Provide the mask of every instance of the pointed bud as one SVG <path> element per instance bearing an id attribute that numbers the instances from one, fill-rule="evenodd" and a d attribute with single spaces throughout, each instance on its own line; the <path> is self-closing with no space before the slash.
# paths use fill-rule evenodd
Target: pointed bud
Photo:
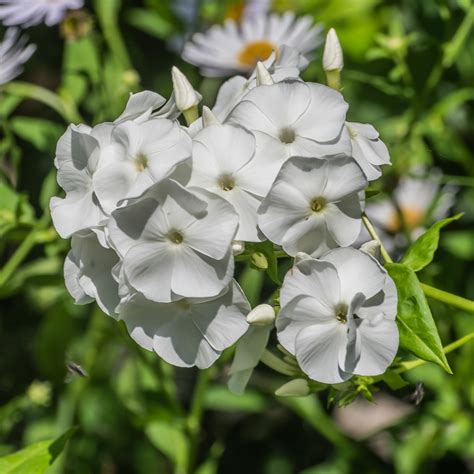
<path id="1" fill-rule="evenodd" d="M 379 242 L 375 240 L 371 240 L 361 245 L 360 250 L 372 256 L 378 260 L 380 260 L 381 250 L 380 252 L 381 247 Z"/>
<path id="2" fill-rule="evenodd" d="M 221 124 L 221 123 L 214 114 L 207 106 L 203 106 L 202 111 L 202 117 L 203 127 L 208 127 L 206 126 L 217 124 Z"/>
<path id="3" fill-rule="evenodd" d="M 275 395 L 282 397 L 298 397 L 307 396 L 310 392 L 310 388 L 306 379 L 298 378 L 300 379 L 295 379 L 283 385 L 275 391 Z"/>
<path id="4" fill-rule="evenodd" d="M 172 68 L 172 77 L 174 96 L 177 108 L 182 112 L 186 119 L 188 125 L 198 118 L 197 106 L 200 101 L 201 97 L 194 89 L 184 74 L 174 65 Z"/>
<path id="5" fill-rule="evenodd" d="M 323 68 L 325 72 L 328 86 L 337 90 L 341 89 L 341 72 L 344 66 L 342 49 L 335 30 L 331 28 L 328 33 L 326 39 L 323 56 Z"/>
<path id="6" fill-rule="evenodd" d="M 271 75 L 262 62 L 258 61 L 260 62 L 257 62 L 256 71 L 256 80 L 257 86 L 262 85 L 270 85 L 274 84 L 274 81 Z"/>
<path id="7" fill-rule="evenodd" d="M 267 326 L 273 324 L 275 320 L 275 312 L 273 307 L 267 304 L 262 304 L 255 307 L 247 316 L 247 322 L 252 325 L 263 326 Z"/>
<path id="8" fill-rule="evenodd" d="M 326 39 L 323 55 L 323 69 L 326 71 L 341 71 L 344 65 L 343 58 L 343 54 L 341 46 L 338 37 L 334 28 L 331 28 L 328 33 Z"/>
<path id="9" fill-rule="evenodd" d="M 268 268 L 268 261 L 264 254 L 261 252 L 254 252 L 251 256 L 250 261 L 251 265 L 256 268 L 260 270 L 267 270 Z"/>

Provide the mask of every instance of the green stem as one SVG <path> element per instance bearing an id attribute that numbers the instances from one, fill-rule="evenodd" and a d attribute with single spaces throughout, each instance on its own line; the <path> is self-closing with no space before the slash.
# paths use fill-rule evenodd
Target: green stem
<path id="1" fill-rule="evenodd" d="M 443 352 L 446 354 L 451 352 L 455 350 L 469 342 L 474 339 L 474 331 L 455 341 L 448 345 L 443 348 Z M 398 373 L 403 373 L 409 370 L 411 370 L 427 363 L 427 361 L 420 359 L 413 361 L 408 361 L 401 364 L 401 367 L 395 370 Z"/>
<path id="2" fill-rule="evenodd" d="M 45 229 L 49 222 L 49 213 L 45 213 L 42 217 L 32 229 L 0 271 L 0 287 L 6 284 L 6 283 L 15 271 L 18 266 L 20 265 L 37 243 L 38 235 Z"/>
<path id="3" fill-rule="evenodd" d="M 83 121 L 73 102 L 67 101 L 62 98 L 57 94 L 47 89 L 40 86 L 24 82 L 14 81 L 3 86 L 2 89 L 11 95 L 23 98 L 35 100 L 44 104 L 54 110 L 67 122 L 79 123 Z"/>
<path id="4" fill-rule="evenodd" d="M 298 374 L 298 370 L 293 367 L 285 362 L 268 350 L 266 349 L 262 355 L 260 361 L 267 366 L 275 371 L 284 375 L 293 376 Z"/>
<path id="5" fill-rule="evenodd" d="M 425 295 L 433 299 L 437 300 L 465 311 L 474 313 L 474 301 L 467 299 L 433 287 L 423 283 L 420 283 Z"/>
<path id="6" fill-rule="evenodd" d="M 190 410 L 187 418 L 188 438 L 189 446 L 187 468 L 187 473 L 192 474 L 194 471 L 198 449 L 203 411 L 204 396 L 211 377 L 210 369 L 207 369 L 198 371 L 198 374 L 194 390 Z"/>
<path id="7" fill-rule="evenodd" d="M 363 222 L 370 236 L 380 244 L 380 248 L 381 254 L 385 261 L 385 262 L 389 263 L 393 263 L 392 259 L 385 248 L 381 239 L 378 235 L 374 227 L 367 216 L 367 215 L 363 214 L 362 219 Z"/>

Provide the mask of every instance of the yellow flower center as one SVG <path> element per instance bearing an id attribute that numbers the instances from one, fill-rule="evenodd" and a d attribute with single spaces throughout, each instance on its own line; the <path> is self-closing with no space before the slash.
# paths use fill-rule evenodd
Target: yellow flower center
<path id="1" fill-rule="evenodd" d="M 168 235 L 168 239 L 173 243 L 177 245 L 181 244 L 183 241 L 183 236 L 180 232 L 176 231 L 173 231 Z"/>
<path id="2" fill-rule="evenodd" d="M 327 202 L 323 197 L 317 197 L 312 200 L 310 204 L 310 207 L 313 212 L 318 213 L 322 211 L 326 206 Z"/>
<path id="3" fill-rule="evenodd" d="M 419 209 L 415 208 L 409 208 L 405 207 L 400 209 L 404 222 L 408 229 L 412 230 L 418 227 L 422 224 L 424 217 L 424 212 Z M 401 231 L 401 223 L 399 214 L 395 211 L 390 217 L 387 224 L 387 229 L 394 233 Z"/>
<path id="4" fill-rule="evenodd" d="M 138 172 L 140 172 L 144 171 L 147 167 L 148 161 L 147 157 L 143 153 L 139 153 L 135 158 L 134 163 L 135 161 L 135 166 Z"/>
<path id="5" fill-rule="evenodd" d="M 266 40 L 259 40 L 248 43 L 239 53 L 237 58 L 239 63 L 244 66 L 250 69 L 255 67 L 258 61 L 263 61 L 267 59 L 271 54 L 273 50 L 277 50 L 276 46 L 270 42 Z"/>
<path id="6" fill-rule="evenodd" d="M 347 305 L 343 304 L 341 304 L 336 307 L 335 312 L 336 318 L 339 322 L 343 323 L 347 323 L 347 315 L 348 309 Z"/>
<path id="7" fill-rule="evenodd" d="M 220 177 L 219 181 L 219 185 L 223 191 L 231 191 L 235 186 L 235 181 L 233 177 L 229 175 L 224 175 Z"/>

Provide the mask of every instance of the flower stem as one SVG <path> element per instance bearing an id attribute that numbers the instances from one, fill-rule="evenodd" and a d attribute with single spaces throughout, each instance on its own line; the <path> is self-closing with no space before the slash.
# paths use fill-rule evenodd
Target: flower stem
<path id="1" fill-rule="evenodd" d="M 207 387 L 211 379 L 210 369 L 206 369 L 198 371 L 198 374 L 194 390 L 190 410 L 187 418 L 188 438 L 189 446 L 187 464 L 187 473 L 192 474 L 196 461 L 198 450 L 203 409 L 204 397 Z"/>
<path id="2" fill-rule="evenodd" d="M 474 332 L 472 332 L 451 343 L 443 348 L 443 352 L 446 354 L 451 352 L 459 348 L 474 339 Z M 427 363 L 427 361 L 421 359 L 417 359 L 419 360 L 403 362 L 400 368 L 396 369 L 396 373 L 403 373 L 409 370 L 411 370 Z"/>
<path id="3" fill-rule="evenodd" d="M 442 302 L 460 309 L 465 311 L 474 313 L 474 301 L 461 297 L 428 285 L 420 282 L 422 288 L 425 295 L 431 298 Z"/>
<path id="4" fill-rule="evenodd" d="M 366 214 L 363 214 L 362 219 L 363 222 L 365 226 L 371 237 L 375 240 L 380 244 L 380 248 L 381 254 L 385 261 L 385 262 L 389 263 L 393 263 L 392 259 L 385 248 L 382 241 L 376 231 Z"/>
<path id="5" fill-rule="evenodd" d="M 298 374 L 298 370 L 293 367 L 285 362 L 268 350 L 266 349 L 262 355 L 260 359 L 261 362 L 266 365 L 270 368 L 281 374 L 291 376 Z"/>
<path id="6" fill-rule="evenodd" d="M 36 245 L 38 236 L 49 223 L 49 213 L 45 213 L 42 217 L 32 229 L 0 271 L 0 287 L 6 284 L 17 268 L 28 255 L 35 245 Z"/>

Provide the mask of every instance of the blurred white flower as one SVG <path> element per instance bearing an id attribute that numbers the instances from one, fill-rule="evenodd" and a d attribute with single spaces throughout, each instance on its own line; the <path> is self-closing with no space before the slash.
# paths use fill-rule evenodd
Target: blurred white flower
<path id="1" fill-rule="evenodd" d="M 239 216 L 239 226 L 235 239 L 245 241 L 259 241 L 263 239 L 257 228 L 257 210 L 263 198 L 268 191 L 271 183 L 262 177 L 268 172 L 267 165 L 269 160 L 259 160 L 255 155 L 255 138 L 252 133 L 239 126 L 226 124 L 224 125 L 212 125 L 205 128 L 194 137 L 191 176 L 188 185 L 202 188 L 217 194 L 232 204 Z"/>
<path id="2" fill-rule="evenodd" d="M 77 9 L 82 8 L 84 4 L 84 0 L 0 0 L 0 20 L 3 24 L 8 26 L 13 25 L 19 25 L 26 27 L 36 25 L 43 22 L 48 26 L 53 26 L 61 21 L 69 9 Z"/>
<path id="3" fill-rule="evenodd" d="M 302 260 L 287 273 L 280 294 L 281 309 L 276 322 L 278 339 L 284 348 L 295 356 L 301 368 L 310 378 L 319 382 L 332 384 L 343 382 L 353 374 L 371 376 L 383 373 L 394 359 L 399 343 L 399 335 L 395 320 L 397 309 L 397 293 L 395 285 L 384 269 L 375 259 L 363 252 L 350 248 L 339 248 L 331 251 L 318 260 Z"/>
<path id="4" fill-rule="evenodd" d="M 66 238 L 78 231 L 101 225 L 106 216 L 100 206 L 93 188 L 93 177 L 99 162 L 101 151 L 101 146 L 109 141 L 112 128 L 112 124 L 101 124 L 92 129 L 84 125 L 70 125 L 58 142 L 56 152 L 55 165 L 58 170 L 57 177 L 58 184 L 67 192 L 65 198 L 52 197 L 50 201 L 51 216 L 55 227 L 61 237 Z"/>
<path id="5" fill-rule="evenodd" d="M 379 134 L 372 125 L 368 124 L 345 122 L 350 135 L 352 147 L 352 155 L 364 172 L 369 182 L 377 179 L 382 175 L 381 166 L 391 164 L 388 150 L 384 143 L 379 138 Z"/>
<path id="6" fill-rule="evenodd" d="M 94 176 L 94 190 L 105 212 L 110 213 L 117 207 L 117 203 L 123 199 L 140 195 L 154 183 L 166 178 L 175 170 L 177 165 L 191 157 L 191 138 L 177 122 L 161 118 L 155 118 L 144 122 L 127 121 L 118 125 L 113 129 L 109 145 L 102 150 L 100 161 Z"/>
<path id="7" fill-rule="evenodd" d="M 367 182 L 360 168 L 350 156 L 338 155 L 326 159 L 293 157 L 283 165 L 270 191 L 263 201 L 258 211 L 258 226 L 269 240 L 282 246 L 288 254 L 294 256 L 299 252 L 304 252 L 318 257 L 334 247 L 351 245 L 357 238 L 361 229 L 361 205 L 359 192 L 365 188 Z"/>
<path id="8" fill-rule="evenodd" d="M 71 242 L 71 249 L 66 258 L 64 265 L 64 274 L 66 287 L 75 300 L 76 304 L 87 304 L 96 299 L 99 306 L 106 314 L 114 316 L 116 307 L 119 303 L 118 286 L 112 275 L 112 269 L 119 261 L 117 254 L 111 249 L 102 246 L 97 236 L 93 231 L 73 234 Z"/>
<path id="9" fill-rule="evenodd" d="M 321 25 L 314 25 L 310 16 L 296 18 L 293 12 L 288 11 L 282 15 L 275 14 L 265 15 L 258 15 L 243 19 L 240 23 L 229 19 L 222 25 L 214 25 L 205 33 L 195 33 L 190 41 L 185 45 L 182 55 L 184 60 L 199 67 L 204 76 L 214 77 L 227 76 L 237 73 L 250 73 L 255 67 L 258 61 L 266 60 L 274 51 L 278 52 L 281 45 L 287 45 L 307 56 L 321 44 Z"/>
<path id="10" fill-rule="evenodd" d="M 148 300 L 142 295 L 137 293 L 120 305 L 120 318 L 125 322 L 132 338 L 142 347 L 157 354 L 170 364 L 182 367 L 196 366 L 202 369 L 206 368 L 213 364 L 223 350 L 235 343 L 245 332 L 248 327 L 245 317 L 250 308 L 245 296 L 237 283 L 233 282 L 220 294 L 214 298 L 200 299 L 190 298 L 168 303 L 159 303 Z"/>
<path id="11" fill-rule="evenodd" d="M 402 247 L 408 243 L 402 231 L 404 225 L 410 234 L 412 239 L 415 239 L 424 232 L 425 226 L 446 217 L 455 200 L 456 189 L 452 186 L 441 187 L 439 180 L 440 176 L 434 172 L 424 178 L 420 177 L 402 177 L 392 195 L 392 200 L 387 198 L 378 200 L 368 201 L 365 212 L 376 227 L 381 230 L 384 243 L 389 251 L 397 247 Z M 394 240 L 390 235 L 395 235 Z M 402 216 L 400 220 L 400 212 Z"/>
<path id="12" fill-rule="evenodd" d="M 186 189 L 172 180 L 165 180 L 150 187 L 140 198 L 130 201 L 128 205 L 113 212 L 109 223 L 110 241 L 123 260 L 123 272 L 129 284 L 148 299 L 159 302 L 169 302 L 184 297 L 213 297 L 220 293 L 229 283 L 232 278 L 234 266 L 231 244 L 238 226 L 238 217 L 230 204 L 215 194 L 202 190 Z"/>
<path id="13" fill-rule="evenodd" d="M 32 44 L 26 46 L 27 38 L 24 36 L 20 36 L 20 30 L 16 28 L 8 28 L 2 41 L 0 41 L 0 85 L 7 83 L 22 73 L 23 69 L 23 64 L 28 61 L 28 60 L 36 50 L 36 45 Z"/>

